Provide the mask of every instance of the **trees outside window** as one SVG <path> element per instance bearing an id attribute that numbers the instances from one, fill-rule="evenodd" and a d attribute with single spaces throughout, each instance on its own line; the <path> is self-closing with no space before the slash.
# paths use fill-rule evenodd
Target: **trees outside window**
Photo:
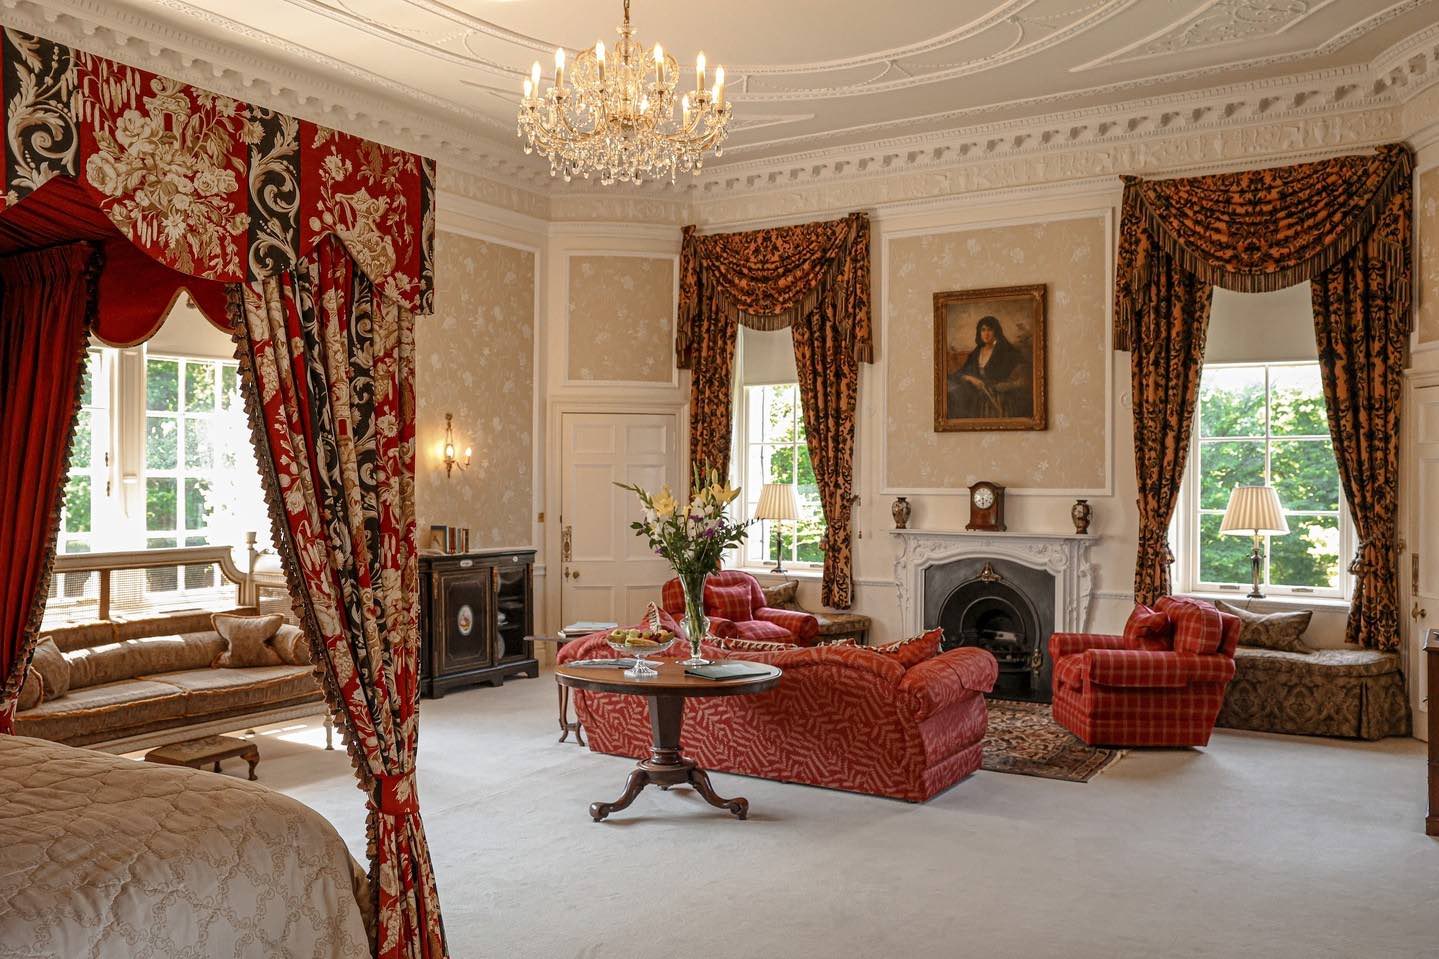
<path id="1" fill-rule="evenodd" d="M 1237 485 L 1273 485 L 1284 508 L 1290 534 L 1265 537 L 1263 579 L 1269 591 L 1348 595 L 1346 562 L 1352 534 L 1328 427 L 1317 362 L 1258 364 L 1209 364 L 1203 370 L 1197 414 L 1195 447 L 1191 458 L 1181 514 L 1189 585 L 1199 589 L 1225 589 L 1249 585 L 1251 538 L 1218 533 L 1231 490 Z"/>
<path id="2" fill-rule="evenodd" d="M 764 483 L 794 483 L 801 517 L 798 522 L 774 523 L 766 520 L 752 524 L 742 558 L 747 565 L 772 564 L 775 560 L 775 524 L 781 528 L 780 551 L 786 565 L 823 564 L 823 554 L 820 544 L 826 528 L 807 443 L 797 383 L 743 387 L 741 430 L 743 504 L 746 518 L 753 515 Z"/>

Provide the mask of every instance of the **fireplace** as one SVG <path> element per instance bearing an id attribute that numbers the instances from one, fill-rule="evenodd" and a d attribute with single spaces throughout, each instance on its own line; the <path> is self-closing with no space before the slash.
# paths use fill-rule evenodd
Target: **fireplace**
<path id="1" fill-rule="evenodd" d="M 1054 629 L 1054 574 L 1002 559 L 979 557 L 932 566 L 925 572 L 926 622 L 942 626 L 945 635 L 944 649 L 970 645 L 988 650 L 999 663 L 999 676 L 992 695 L 1000 698 L 1049 702 L 1051 669 L 1046 644 Z"/>
<path id="2" fill-rule="evenodd" d="M 1085 631 L 1094 584 L 1094 570 L 1089 551 L 1099 536 L 1057 533 L 902 530 L 892 531 L 902 547 L 894 565 L 900 612 L 906 636 L 937 625 L 945 630 L 945 648 L 966 645 L 987 648 L 1001 665 L 993 696 L 1045 702 L 1051 699 L 1051 667 L 1046 646 L 1054 631 Z"/>

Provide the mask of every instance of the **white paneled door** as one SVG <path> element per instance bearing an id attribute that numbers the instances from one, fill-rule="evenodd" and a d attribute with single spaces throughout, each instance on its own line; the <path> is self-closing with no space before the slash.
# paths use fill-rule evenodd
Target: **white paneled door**
<path id="1" fill-rule="evenodd" d="M 672 575 L 669 568 L 629 526 L 641 516 L 636 496 L 615 486 L 616 482 L 633 483 L 653 492 L 666 482 L 680 492 L 676 414 L 568 413 L 562 416 L 561 558 L 563 624 L 582 620 L 638 623 L 648 602 L 658 601 L 663 583 Z"/>
<path id="2" fill-rule="evenodd" d="M 1410 673 L 1416 680 L 1415 704 L 1422 710 L 1427 668 L 1426 656 L 1422 651 L 1429 629 L 1439 629 L 1439 385 L 1418 387 L 1413 392 L 1413 408 L 1415 445 L 1412 456 L 1415 469 L 1409 538 L 1408 561 L 1411 631 L 1414 642 Z M 1416 710 L 1414 723 L 1416 735 L 1425 738 L 1427 730 L 1427 714 Z M 1427 703 L 1427 709 L 1439 708 L 1439 704 Z"/>

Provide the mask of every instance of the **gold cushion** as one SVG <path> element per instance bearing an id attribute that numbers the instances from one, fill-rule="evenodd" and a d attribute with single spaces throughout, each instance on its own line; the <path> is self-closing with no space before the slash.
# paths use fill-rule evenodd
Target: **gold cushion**
<path id="1" fill-rule="evenodd" d="M 75 623 L 59 626 L 46 632 L 43 638 L 53 639 L 59 651 L 65 653 L 95 645 L 101 645 L 114 642 L 116 638 L 116 628 L 113 622 L 101 620 L 97 621 Z"/>
<path id="2" fill-rule="evenodd" d="M 244 607 L 217 611 L 203 610 L 153 614 L 133 617 L 117 617 L 114 626 L 117 640 L 204 632 L 213 629 L 212 616 L 232 614 L 249 615 L 255 612 L 254 608 Z"/>
<path id="3" fill-rule="evenodd" d="M 18 696 L 17 711 L 29 710 L 40 704 L 43 697 L 43 682 L 38 671 L 32 667 L 27 671 L 25 680 Z"/>
<path id="4" fill-rule="evenodd" d="M 31 670 L 39 673 L 43 686 L 45 697 L 52 700 L 65 697 L 72 685 L 72 668 L 65 656 L 61 654 L 53 640 L 47 636 L 35 648 L 31 663 Z"/>
<path id="5" fill-rule="evenodd" d="M 73 690 L 62 699 L 42 701 L 40 705 L 17 716 L 15 732 L 19 735 L 62 741 L 103 731 L 120 737 L 129 728 L 155 722 L 182 719 L 185 702 L 184 693 L 169 683 L 134 679 Z"/>
<path id="6" fill-rule="evenodd" d="M 272 640 L 283 623 L 281 615 L 247 616 L 227 614 L 213 614 L 212 621 L 215 629 L 224 640 L 227 648 L 215 662 L 216 666 L 224 668 L 239 668 L 281 665 L 283 661 Z"/>
<path id="7" fill-rule="evenodd" d="M 75 651 L 65 656 L 71 667 L 71 687 L 78 688 L 119 681 L 143 675 L 210 666 L 224 650 L 224 641 L 213 631 L 180 635 L 143 637 Z"/>
<path id="8" fill-rule="evenodd" d="M 283 662 L 288 665 L 310 665 L 313 661 L 308 640 L 300 627 L 286 623 L 279 628 L 273 640 L 273 645 Z"/>
<path id="9" fill-rule="evenodd" d="M 1302 639 L 1303 634 L 1310 624 L 1313 615 L 1312 610 L 1278 612 L 1266 614 L 1256 612 L 1216 599 L 1215 606 L 1222 611 L 1237 616 L 1242 623 L 1238 646 L 1261 648 L 1309 655 L 1313 651 Z"/>
<path id="10" fill-rule="evenodd" d="M 184 716 L 201 717 L 208 714 L 264 706 L 320 696 L 321 690 L 311 668 L 307 666 L 277 665 L 239 669 L 199 669 L 167 673 L 160 676 L 147 677 L 177 687 L 185 696 Z"/>

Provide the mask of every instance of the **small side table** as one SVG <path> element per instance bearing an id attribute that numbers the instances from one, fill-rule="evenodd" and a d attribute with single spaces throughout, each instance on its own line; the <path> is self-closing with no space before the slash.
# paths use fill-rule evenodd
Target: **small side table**
<path id="1" fill-rule="evenodd" d="M 582 726 L 577 714 L 573 722 L 569 720 L 569 687 L 557 684 L 559 691 L 559 706 L 558 723 L 562 733 L 557 741 L 564 743 L 572 731 L 575 736 L 575 743 L 582 748 L 586 746 L 582 733 Z M 554 644 L 556 657 L 560 649 L 567 644 L 584 637 L 559 635 L 535 635 L 526 637 L 526 641 L 537 644 Z"/>
<path id="2" fill-rule="evenodd" d="M 248 764 L 248 778 L 252 781 L 257 779 L 255 770 L 260 758 L 257 744 L 252 741 L 217 735 L 158 747 L 149 751 L 144 758 L 147 762 L 199 769 L 210 764 L 214 772 L 220 772 L 222 759 L 235 757 L 243 758 Z"/>

